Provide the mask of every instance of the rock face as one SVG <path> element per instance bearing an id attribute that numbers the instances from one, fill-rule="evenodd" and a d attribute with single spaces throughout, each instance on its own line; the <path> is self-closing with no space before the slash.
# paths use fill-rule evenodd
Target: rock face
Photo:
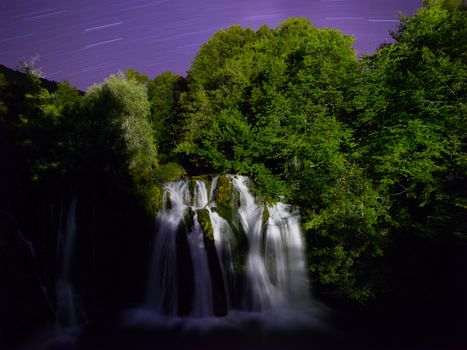
<path id="1" fill-rule="evenodd" d="M 26 336 L 30 333 L 38 330 L 41 325 L 53 322 L 54 316 L 36 265 L 34 248 L 30 242 L 25 239 L 19 229 L 15 220 L 6 213 L 0 212 L 0 345 L 16 338 Z"/>
<path id="2" fill-rule="evenodd" d="M 173 182 L 165 184 L 164 206 L 157 215 L 158 226 L 153 242 L 153 257 L 149 277 L 146 304 L 155 311 L 162 314 L 175 316 L 180 315 L 197 317 L 224 316 L 232 309 L 255 311 L 306 306 L 308 302 L 308 286 L 304 255 L 304 245 L 300 230 L 298 213 L 291 210 L 290 206 L 280 203 L 272 205 L 260 204 L 250 191 L 248 178 L 241 176 L 222 176 L 213 178 L 210 182 L 205 179 Z"/>

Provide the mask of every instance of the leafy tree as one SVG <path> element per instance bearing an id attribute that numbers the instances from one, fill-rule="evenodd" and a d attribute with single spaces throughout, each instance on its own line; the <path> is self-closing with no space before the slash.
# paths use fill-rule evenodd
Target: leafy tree
<path id="1" fill-rule="evenodd" d="M 128 80 L 132 80 L 137 82 L 147 87 L 150 81 L 149 77 L 146 75 L 136 70 L 134 70 L 130 68 L 127 68 L 125 72 L 125 78 Z"/>
<path id="2" fill-rule="evenodd" d="M 286 139 L 292 135 L 299 135 L 315 117 L 321 113 L 333 114 L 333 110 L 342 109 L 339 103 L 344 100 L 342 91 L 347 84 L 344 73 L 357 69 L 350 38 L 334 30 L 317 30 L 306 19 L 290 19 L 274 30 L 263 27 L 256 33 L 236 27 L 218 33 L 202 48 L 194 62 L 187 79 L 189 91 L 181 96 L 185 114 L 184 134 L 177 150 L 192 157 L 195 164 L 209 166 L 216 170 L 221 168 L 237 171 L 249 164 L 265 162 L 265 167 L 281 173 L 285 167 L 285 159 L 279 159 Z M 244 145 L 219 134 L 231 129 L 230 135 L 245 141 Z M 224 121 L 234 123 L 224 130 Z M 216 154 L 214 163 L 209 154 Z M 218 149 L 216 140 L 224 145 Z M 224 55 L 218 53 L 226 51 L 226 44 L 229 49 Z M 248 132 L 256 136 L 251 138 Z"/>
<path id="3" fill-rule="evenodd" d="M 87 91 L 84 102 L 86 114 L 91 116 L 90 135 L 96 155 L 96 161 L 104 163 L 98 165 L 102 168 L 108 168 L 109 176 L 120 176 L 124 178 L 129 174 L 136 194 L 140 197 L 148 210 L 152 211 L 158 207 L 160 192 L 155 176 L 158 165 L 157 151 L 151 126 L 149 122 L 149 104 L 147 97 L 146 88 L 134 80 L 127 80 L 120 74 L 108 78 L 100 85 L 94 85 Z"/>
<path id="4" fill-rule="evenodd" d="M 196 57 L 189 70 L 189 82 L 193 86 L 199 86 L 205 89 L 209 89 L 217 85 L 219 77 L 216 73 L 218 67 L 222 67 L 228 59 L 243 51 L 245 45 L 251 42 L 255 38 L 255 34 L 253 30 L 249 28 L 244 29 L 239 26 L 235 25 L 227 29 L 218 31 L 207 43 L 202 45 Z"/>
<path id="5" fill-rule="evenodd" d="M 357 132 L 360 136 L 362 147 L 362 156 L 377 180 L 381 191 L 392 197 L 394 215 L 401 218 L 400 223 L 408 230 L 435 232 L 454 218 L 448 212 L 458 216 L 459 210 L 465 210 L 465 193 L 460 185 L 465 180 L 466 170 L 465 150 L 467 126 L 465 112 L 467 47 L 465 39 L 467 32 L 467 19 L 464 6 L 453 6 L 453 2 L 439 1 L 430 1 L 428 7 L 420 9 L 413 17 L 403 19 L 399 32 L 394 34 L 395 43 L 383 47 L 374 55 L 366 58 L 364 62 L 365 70 L 361 96 L 363 102 L 357 125 Z M 441 211 L 444 218 L 440 219 Z"/>
<path id="6" fill-rule="evenodd" d="M 66 159 L 62 151 L 64 142 L 68 134 L 63 129 L 64 116 L 59 106 L 61 95 L 66 88 L 60 86 L 55 92 L 47 90 L 42 86 L 42 82 L 36 70 L 30 65 L 24 64 L 24 74 L 13 72 L 4 93 L 3 102 L 5 107 L 2 119 L 2 127 L 8 135 L 10 151 L 19 159 L 6 162 L 11 165 L 16 164 L 19 168 L 15 170 L 34 181 L 42 180 L 48 177 L 56 177 L 65 171 L 63 163 Z"/>
<path id="7" fill-rule="evenodd" d="M 180 94 L 185 90 L 185 82 L 184 78 L 178 75 L 167 72 L 158 76 L 148 83 L 148 95 L 151 111 L 150 118 L 154 131 L 154 137 L 159 150 L 161 159 L 168 157 L 175 146 L 180 134 L 179 119 L 180 112 L 179 99 Z"/>

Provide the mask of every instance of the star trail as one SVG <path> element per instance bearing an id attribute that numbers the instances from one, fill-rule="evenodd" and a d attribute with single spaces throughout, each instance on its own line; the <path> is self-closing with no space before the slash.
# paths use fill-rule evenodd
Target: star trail
<path id="1" fill-rule="evenodd" d="M 237 24 L 258 29 L 263 23 L 275 28 L 283 20 L 293 16 L 309 18 L 316 27 L 336 28 L 355 37 L 355 47 L 357 54 L 371 53 L 381 44 L 390 40 L 389 31 L 397 29 L 399 13 L 412 14 L 422 5 L 422 0 L 267 0 L 133 0 L 84 0 L 80 1 L 62 0 L 0 0 L 0 63 L 15 68 L 23 58 L 40 57 L 39 64 L 45 77 L 59 81 L 68 80 L 83 90 L 94 83 L 102 81 L 108 75 L 127 68 L 136 69 L 152 77 L 165 71 L 170 71 L 184 75 L 202 43 L 207 41 L 217 30 Z"/>

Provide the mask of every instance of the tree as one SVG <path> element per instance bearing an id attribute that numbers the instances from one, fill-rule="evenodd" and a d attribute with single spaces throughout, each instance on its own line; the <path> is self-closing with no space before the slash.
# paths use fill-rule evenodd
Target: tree
<path id="1" fill-rule="evenodd" d="M 185 79 L 178 75 L 167 72 L 158 76 L 148 83 L 148 94 L 150 105 L 150 118 L 154 131 L 154 137 L 160 153 L 160 157 L 167 159 L 175 146 L 180 134 L 180 118 L 179 116 L 181 112 L 179 102 L 180 95 L 185 89 Z"/>
<path id="2" fill-rule="evenodd" d="M 134 80 L 127 80 L 120 74 L 107 78 L 102 84 L 92 86 L 86 94 L 84 102 L 86 114 L 91 117 L 90 124 L 90 138 L 93 143 L 93 148 L 96 152 L 95 159 L 101 169 L 108 169 L 109 176 L 120 176 L 124 178 L 129 175 L 135 192 L 142 200 L 148 211 L 154 211 L 158 206 L 160 194 L 159 185 L 156 181 L 156 171 L 159 167 L 158 163 L 157 152 L 153 131 L 149 122 L 149 103 L 147 97 L 146 88 Z"/>
<path id="3" fill-rule="evenodd" d="M 285 142 L 294 135 L 299 137 L 316 115 L 323 114 L 333 115 L 341 113 L 344 102 L 344 95 L 349 73 L 357 68 L 351 38 L 333 30 L 318 30 L 305 19 L 289 19 L 274 31 L 263 26 L 256 34 L 249 29 L 242 30 L 236 26 L 216 34 L 199 52 L 188 74 L 188 92 L 181 95 L 182 106 L 185 112 L 184 133 L 177 149 L 180 153 L 189 155 L 195 164 L 210 167 L 214 170 L 248 171 L 248 164 L 264 163 L 265 168 L 277 173 L 283 173 L 288 159 L 295 157 L 285 152 Z M 230 140 L 222 135 L 223 123 L 228 120 L 233 123 L 229 128 L 232 136 L 238 131 L 239 140 Z M 217 154 L 215 164 L 209 154 Z M 247 130 L 251 130 L 254 138 L 250 137 Z M 221 148 L 215 146 L 220 142 L 224 143 Z"/>
<path id="4" fill-rule="evenodd" d="M 464 39 L 467 34 L 467 20 L 464 7 L 452 6 L 452 2 L 430 0 L 428 8 L 421 8 L 415 16 L 403 20 L 399 32 L 394 34 L 395 43 L 383 47 L 374 55 L 366 58 L 364 62 L 365 70 L 361 96 L 363 102 L 357 124 L 357 133 L 360 137 L 363 151 L 362 155 L 378 182 L 382 192 L 389 194 L 393 201 L 394 216 L 404 218 L 400 224 L 409 230 L 436 232 L 440 226 L 448 227 L 447 223 L 453 219 L 448 213 L 457 213 L 464 208 L 465 194 L 459 185 L 465 178 L 466 172 L 465 150 L 467 126 L 465 115 L 467 45 Z M 441 221 L 440 213 L 445 216 Z"/>

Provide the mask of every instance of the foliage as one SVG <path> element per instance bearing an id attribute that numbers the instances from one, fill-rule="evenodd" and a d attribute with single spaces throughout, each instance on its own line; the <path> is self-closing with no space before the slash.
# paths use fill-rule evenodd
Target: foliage
<path id="1" fill-rule="evenodd" d="M 185 82 L 183 78 L 170 72 L 166 72 L 156 77 L 147 84 L 148 88 L 148 95 L 151 111 L 150 118 L 154 131 L 154 136 L 160 152 L 161 159 L 167 159 L 175 145 L 180 133 L 178 119 L 180 113 L 179 100 L 180 93 L 185 89 Z"/>
<path id="2" fill-rule="evenodd" d="M 464 39 L 467 35 L 467 19 L 464 8 L 452 6 L 452 2 L 432 1 L 429 7 L 421 9 L 416 15 L 403 21 L 399 32 L 394 34 L 395 44 L 383 47 L 376 54 L 365 59 L 361 99 L 361 109 L 356 128 L 361 138 L 361 157 L 368 163 L 369 169 L 378 183 L 380 191 L 391 196 L 393 216 L 401 218 L 398 223 L 403 229 L 435 234 L 441 226 L 452 226 L 457 233 L 461 222 L 452 225 L 455 216 L 466 210 L 457 204 L 463 202 L 466 194 L 460 185 L 465 180 L 466 164 L 465 150 L 467 126 L 465 117 L 467 45 Z"/>
<path id="3" fill-rule="evenodd" d="M 142 198 L 148 210 L 156 209 L 160 200 L 160 189 L 155 177 L 156 171 L 159 167 L 156 146 L 149 120 L 149 105 L 145 88 L 134 80 L 127 80 L 121 75 L 109 77 L 102 85 L 95 85 L 88 90 L 85 97 L 85 104 L 88 109 L 88 114 L 93 116 L 93 127 L 97 132 L 96 138 L 99 142 L 99 151 L 107 153 L 103 159 L 114 158 L 120 159 L 113 170 L 128 172 L 131 177 L 136 194 Z"/>
<path id="4" fill-rule="evenodd" d="M 52 181 L 69 173 L 75 165 L 76 157 L 75 150 L 76 137 L 74 134 L 78 125 L 75 124 L 77 112 L 80 108 L 80 98 L 78 90 L 72 87 L 66 82 L 57 85 L 50 91 L 44 88 L 36 70 L 29 66 L 25 66 L 25 74 L 15 73 L 6 80 L 6 87 L 2 97 L 1 129 L 5 131 L 9 150 L 4 153 L 16 154 L 17 159 L 9 162 L 12 166 L 19 166 L 16 170 L 21 177 L 23 176 L 33 182 Z"/>
<path id="5" fill-rule="evenodd" d="M 184 168 L 182 168 L 179 164 L 172 162 L 168 162 L 170 163 L 162 164 L 156 171 L 156 178 L 158 182 L 158 183 L 163 184 L 167 182 L 178 180 L 185 177 L 186 176 L 186 172 Z"/>

